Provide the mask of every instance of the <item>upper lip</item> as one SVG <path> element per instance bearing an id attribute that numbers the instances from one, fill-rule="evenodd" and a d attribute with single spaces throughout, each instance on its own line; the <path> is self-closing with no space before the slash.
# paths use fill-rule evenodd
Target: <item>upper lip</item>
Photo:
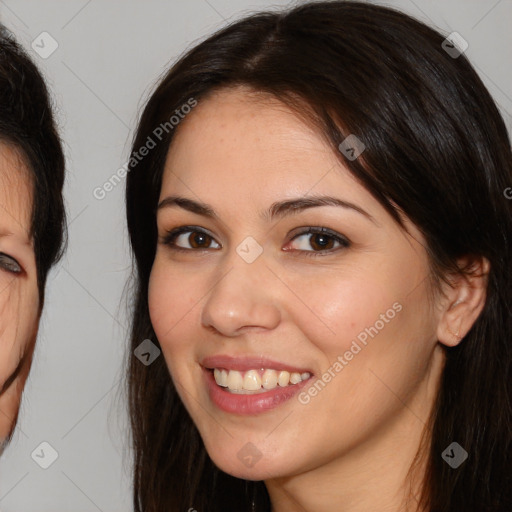
<path id="1" fill-rule="evenodd" d="M 261 368 L 287 371 L 291 373 L 303 373 L 308 372 L 312 374 L 311 370 L 281 362 L 262 356 L 239 356 L 217 355 L 215 356 L 209 356 L 202 359 L 201 365 L 207 369 L 221 368 L 237 370 L 238 371 L 247 371 L 253 369 L 261 369 Z"/>

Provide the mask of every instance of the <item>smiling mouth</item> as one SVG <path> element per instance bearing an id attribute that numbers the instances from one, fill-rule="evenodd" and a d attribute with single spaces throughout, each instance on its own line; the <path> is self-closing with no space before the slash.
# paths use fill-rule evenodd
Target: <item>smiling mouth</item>
<path id="1" fill-rule="evenodd" d="M 277 371 L 279 370 L 261 368 L 259 369 L 253 369 L 243 372 L 235 370 L 222 368 L 209 369 L 213 374 L 216 384 L 232 394 L 255 394 L 264 393 L 279 387 L 284 388 L 291 387 L 312 377 L 309 372 L 300 373 L 296 372 L 291 373 L 285 370 Z"/>

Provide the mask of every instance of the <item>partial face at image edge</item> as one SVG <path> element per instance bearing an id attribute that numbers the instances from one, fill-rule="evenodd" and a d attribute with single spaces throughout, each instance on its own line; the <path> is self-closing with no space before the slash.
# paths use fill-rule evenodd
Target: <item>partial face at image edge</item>
<path id="1" fill-rule="evenodd" d="M 29 372 L 37 333 L 40 314 L 36 267 L 33 241 L 29 238 L 33 195 L 31 179 L 24 160 L 16 149 L 5 143 L 0 143 L 0 330 L 0 440 L 4 448 L 16 425 L 23 388 Z"/>

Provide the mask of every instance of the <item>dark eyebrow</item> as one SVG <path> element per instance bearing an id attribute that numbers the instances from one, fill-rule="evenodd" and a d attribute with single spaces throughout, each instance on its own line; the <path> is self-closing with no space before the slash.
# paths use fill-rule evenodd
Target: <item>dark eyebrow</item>
<path id="1" fill-rule="evenodd" d="M 269 221 L 299 212 L 309 208 L 324 206 L 336 206 L 354 210 L 367 218 L 374 223 L 378 225 L 374 217 L 358 206 L 350 202 L 329 196 L 312 196 L 276 202 L 271 205 L 268 209 L 260 213 L 260 217 L 265 220 Z M 210 205 L 186 198 L 178 196 L 168 196 L 159 203 L 156 210 L 172 206 L 178 206 L 191 212 L 211 218 L 218 219 L 218 216 Z"/>
<path id="2" fill-rule="evenodd" d="M 311 196 L 300 198 L 273 203 L 268 210 L 261 213 L 261 217 L 269 221 L 275 218 L 299 212 L 309 208 L 325 206 L 336 206 L 354 210 L 367 218 L 373 222 L 376 223 L 374 218 L 362 208 L 350 202 L 330 196 Z"/>
<path id="3" fill-rule="evenodd" d="M 160 201 L 156 209 L 156 211 L 166 207 L 177 206 L 194 213 L 211 218 L 219 219 L 212 207 L 204 203 L 201 203 L 194 200 L 178 196 L 169 196 L 164 199 Z"/>

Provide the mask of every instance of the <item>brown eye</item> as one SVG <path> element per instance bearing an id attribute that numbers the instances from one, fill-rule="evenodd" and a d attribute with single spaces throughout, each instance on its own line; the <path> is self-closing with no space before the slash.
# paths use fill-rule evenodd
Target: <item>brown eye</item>
<path id="1" fill-rule="evenodd" d="M 215 249 L 220 248 L 220 245 L 216 242 L 212 236 L 202 230 L 194 228 L 191 226 L 185 226 L 169 231 L 162 241 L 163 245 L 168 245 L 171 249 L 178 250 L 209 249 L 214 248 Z"/>
<path id="2" fill-rule="evenodd" d="M 295 236 L 289 244 L 293 251 L 302 252 L 308 256 L 313 255 L 322 255 L 322 254 L 335 252 L 340 249 L 346 248 L 350 246 L 350 242 L 346 238 L 339 234 L 326 228 L 310 228 Z"/>
<path id="3" fill-rule="evenodd" d="M 207 248 L 213 239 L 208 235 L 204 233 L 200 232 L 191 232 L 187 239 L 189 244 L 194 248 Z"/>
<path id="4" fill-rule="evenodd" d="M 321 234 L 312 234 L 310 241 L 311 247 L 317 250 L 322 250 L 329 249 L 333 248 L 335 242 L 334 238 L 327 235 Z"/>

